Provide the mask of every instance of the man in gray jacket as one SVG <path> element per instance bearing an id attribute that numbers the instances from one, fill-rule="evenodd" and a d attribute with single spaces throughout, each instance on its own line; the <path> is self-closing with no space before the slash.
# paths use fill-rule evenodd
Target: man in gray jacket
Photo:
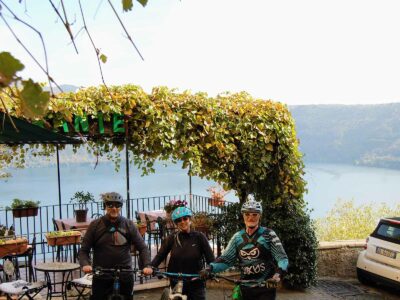
<path id="1" fill-rule="evenodd" d="M 150 263 L 150 253 L 142 237 L 131 220 L 121 216 L 120 213 L 123 203 L 122 195 L 114 192 L 101 194 L 104 203 L 105 215 L 91 222 L 85 234 L 79 254 L 79 261 L 84 273 L 91 273 L 96 267 L 109 268 L 114 268 L 117 266 L 128 269 L 132 269 L 132 259 L 130 251 L 132 244 L 139 252 L 139 267 L 143 269 L 144 275 L 151 275 L 152 271 Z M 99 276 L 94 276 L 92 287 L 92 300 L 106 299 L 107 295 L 112 294 L 113 284 L 113 278 L 107 274 Z M 132 299 L 133 283 L 133 274 L 123 273 L 121 277 L 120 293 L 125 296 L 125 299 Z M 89 254 L 93 248 L 93 262 L 91 262 Z"/>

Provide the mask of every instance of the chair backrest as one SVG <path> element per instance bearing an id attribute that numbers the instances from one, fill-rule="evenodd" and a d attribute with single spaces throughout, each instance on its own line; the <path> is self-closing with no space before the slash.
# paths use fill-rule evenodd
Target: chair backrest
<path id="1" fill-rule="evenodd" d="M 135 211 L 135 217 L 137 221 L 137 222 L 141 222 L 141 219 L 139 214 L 138 211 Z"/>
<path id="2" fill-rule="evenodd" d="M 54 228 L 56 231 L 60 231 L 65 230 L 65 225 L 62 221 L 58 221 L 53 218 L 52 219 Z"/>
<path id="3" fill-rule="evenodd" d="M 147 214 L 145 214 L 145 218 L 146 222 L 147 230 L 149 232 L 152 230 L 151 221 L 150 222 L 149 218 Z"/>
<path id="4" fill-rule="evenodd" d="M 94 213 L 91 215 L 91 219 L 97 219 L 103 216 L 101 213 Z"/>

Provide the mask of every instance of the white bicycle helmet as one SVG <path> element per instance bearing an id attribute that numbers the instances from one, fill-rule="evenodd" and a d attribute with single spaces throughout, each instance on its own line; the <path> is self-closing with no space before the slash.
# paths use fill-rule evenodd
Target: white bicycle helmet
<path id="1" fill-rule="evenodd" d="M 106 193 L 100 194 L 100 196 L 104 203 L 111 202 L 117 202 L 123 204 L 123 198 L 119 193 L 115 192 L 110 192 Z"/>
<path id="2" fill-rule="evenodd" d="M 254 199 L 250 198 L 242 205 L 241 212 L 242 213 L 247 213 L 245 212 L 254 213 L 258 213 L 262 214 L 262 207 L 261 202 L 255 201 Z"/>

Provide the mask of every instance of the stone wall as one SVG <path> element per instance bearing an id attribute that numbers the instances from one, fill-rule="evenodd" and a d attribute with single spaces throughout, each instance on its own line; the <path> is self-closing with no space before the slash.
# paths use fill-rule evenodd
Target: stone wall
<path id="1" fill-rule="evenodd" d="M 318 277 L 356 277 L 356 265 L 359 252 L 362 251 L 365 244 L 365 240 L 350 240 L 348 241 L 324 242 L 320 242 L 318 250 Z"/>

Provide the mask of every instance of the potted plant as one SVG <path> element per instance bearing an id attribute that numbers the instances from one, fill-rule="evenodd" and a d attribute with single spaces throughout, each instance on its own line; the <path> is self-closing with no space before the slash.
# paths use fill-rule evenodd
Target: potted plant
<path id="1" fill-rule="evenodd" d="M 0 225 L 0 257 L 3 257 L 9 255 L 19 254 L 23 253 L 27 251 L 28 242 L 26 238 L 16 238 L 14 234 L 14 229 L 12 225 L 8 230 L 5 225 Z"/>
<path id="2" fill-rule="evenodd" d="M 48 232 L 46 235 L 47 242 L 49 246 L 56 246 L 65 245 L 76 244 L 80 242 L 81 235 L 81 231 L 54 231 L 52 232 Z"/>
<path id="3" fill-rule="evenodd" d="M 187 205 L 187 202 L 184 200 L 178 200 L 172 199 L 174 200 L 171 200 L 165 204 L 164 209 L 165 210 L 167 219 L 170 219 L 170 216 L 173 211 L 174 210 L 178 207 L 182 207 Z"/>
<path id="4" fill-rule="evenodd" d="M 204 233 L 207 237 L 208 238 L 210 238 L 210 235 L 213 228 L 213 220 L 209 215 L 208 213 L 204 212 L 196 212 L 198 213 L 194 213 L 191 219 L 194 230 Z"/>
<path id="5" fill-rule="evenodd" d="M 81 191 L 77 191 L 70 200 L 70 203 L 78 204 L 78 208 L 75 208 L 74 212 L 76 219 L 77 222 L 86 222 L 88 209 L 87 207 L 87 203 L 96 201 L 92 193 L 88 192 Z"/>
<path id="6" fill-rule="evenodd" d="M 23 200 L 16 198 L 14 198 L 11 204 L 11 207 L 6 207 L 7 209 L 11 209 L 13 213 L 13 217 L 16 218 L 26 217 L 33 216 L 37 216 L 38 214 L 38 209 L 40 202 L 40 201 L 27 200 Z"/>
<path id="7" fill-rule="evenodd" d="M 217 186 L 213 186 L 207 189 L 210 193 L 211 194 L 209 199 L 208 200 L 209 205 L 216 207 L 220 207 L 224 205 L 225 201 L 224 197 L 231 191 L 225 191 L 221 186 L 215 187 Z"/>

